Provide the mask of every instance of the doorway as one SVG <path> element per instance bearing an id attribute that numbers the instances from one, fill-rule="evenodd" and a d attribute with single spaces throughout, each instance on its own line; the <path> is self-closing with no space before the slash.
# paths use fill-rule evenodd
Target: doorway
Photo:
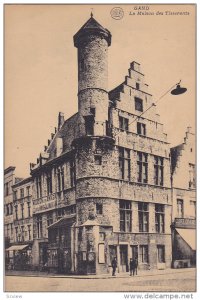
<path id="1" fill-rule="evenodd" d="M 129 271 L 128 264 L 128 245 L 120 245 L 120 263 L 121 271 L 123 272 L 127 272 Z"/>

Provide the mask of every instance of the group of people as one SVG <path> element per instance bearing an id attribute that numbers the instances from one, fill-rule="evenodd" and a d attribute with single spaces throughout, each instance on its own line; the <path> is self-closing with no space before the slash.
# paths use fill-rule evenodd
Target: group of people
<path id="1" fill-rule="evenodd" d="M 130 276 L 138 275 L 137 274 L 138 266 L 138 262 L 137 258 L 130 258 L 129 267 L 130 272 Z M 117 267 L 117 260 L 115 256 L 114 259 L 112 261 L 112 276 L 115 276 L 115 274 Z"/>

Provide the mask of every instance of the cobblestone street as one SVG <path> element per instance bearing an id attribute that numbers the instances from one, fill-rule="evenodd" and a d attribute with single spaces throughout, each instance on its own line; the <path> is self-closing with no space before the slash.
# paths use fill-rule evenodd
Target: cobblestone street
<path id="1" fill-rule="evenodd" d="M 40 292 L 44 291 L 49 292 L 59 292 L 63 291 L 86 292 L 121 292 L 131 291 L 144 292 L 148 291 L 167 292 L 195 292 L 195 275 L 196 269 L 184 269 L 182 270 L 169 270 L 168 273 L 158 274 L 149 274 L 139 275 L 135 277 L 131 277 L 127 274 L 119 278 L 119 274 L 115 277 L 110 276 L 104 277 L 103 276 L 99 277 L 75 276 L 71 277 L 54 276 L 42 274 L 42 277 L 22 276 L 6 276 L 5 287 L 6 292 L 22 292 L 35 291 Z"/>

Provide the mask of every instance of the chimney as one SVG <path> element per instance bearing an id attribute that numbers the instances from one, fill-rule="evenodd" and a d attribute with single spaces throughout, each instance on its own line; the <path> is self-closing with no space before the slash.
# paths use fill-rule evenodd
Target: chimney
<path id="1" fill-rule="evenodd" d="M 61 128 L 64 122 L 64 113 L 60 112 L 59 111 L 58 120 L 58 130 Z"/>

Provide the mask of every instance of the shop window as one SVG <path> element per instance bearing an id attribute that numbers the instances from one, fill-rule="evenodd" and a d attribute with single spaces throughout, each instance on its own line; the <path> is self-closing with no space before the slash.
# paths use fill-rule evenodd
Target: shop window
<path id="1" fill-rule="evenodd" d="M 148 232 L 149 228 L 149 207 L 148 203 L 143 202 L 139 202 L 138 205 L 138 209 L 139 225 L 139 232 Z"/>
<path id="2" fill-rule="evenodd" d="M 121 200 L 119 202 L 120 220 L 120 231 L 125 232 L 131 232 L 131 228 L 132 224 L 131 223 L 132 216 L 131 201 L 127 201 Z"/>

